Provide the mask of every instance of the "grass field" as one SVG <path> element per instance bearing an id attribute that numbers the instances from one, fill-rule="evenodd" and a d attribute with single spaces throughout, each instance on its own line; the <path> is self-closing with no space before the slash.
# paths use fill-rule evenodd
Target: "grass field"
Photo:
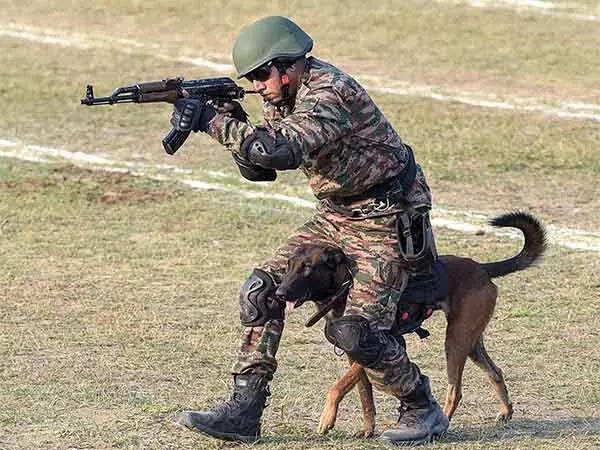
<path id="1" fill-rule="evenodd" d="M 184 430 L 175 423 L 182 409 L 207 407 L 229 394 L 230 370 L 239 334 L 237 295 L 242 280 L 310 215 L 310 210 L 269 198 L 251 199 L 230 192 L 195 190 L 171 177 L 159 180 L 160 172 L 131 170 L 133 162 L 148 168 L 166 164 L 191 171 L 194 179 L 239 189 L 311 199 L 301 174 L 285 173 L 272 186 L 253 186 L 240 181 L 227 153 L 206 137 L 194 136 L 174 158 L 163 154 L 159 141 L 168 129 L 169 109 L 163 105 L 86 109 L 77 104 L 87 82 L 96 84 L 98 96 L 131 82 L 181 75 L 191 79 L 222 74 L 175 58 L 199 57 L 226 65 L 234 35 L 246 23 L 267 13 L 293 16 L 316 40 L 315 54 L 341 66 L 373 88 L 371 95 L 415 151 L 432 185 L 436 207 L 491 216 L 513 209 L 529 209 L 547 224 L 599 232 L 600 120 L 564 117 L 525 108 L 503 109 L 471 105 L 457 98 L 464 94 L 516 104 L 527 98 L 550 109 L 566 104 L 592 112 L 600 110 L 600 22 L 546 14 L 497 1 L 476 9 L 464 1 L 385 0 L 367 8 L 359 1 L 217 2 L 212 4 L 102 0 L 95 2 L 21 2 L 0 0 L 3 15 L 0 21 L 0 151 L 31 145 L 101 156 L 130 172 L 92 171 L 56 157 L 51 164 L 23 161 L 23 156 L 0 158 L 0 449 L 75 448 L 228 448 L 232 446 Z M 494 427 L 495 398 L 483 375 L 470 363 L 466 368 L 464 397 L 447 436 L 431 449 L 600 449 L 599 253 L 551 246 L 542 266 L 499 280 L 500 302 L 487 334 L 487 348 L 505 373 L 515 408 L 515 419 L 505 428 Z M 334 433 L 322 438 L 315 431 L 326 390 L 347 368 L 323 337 L 320 325 L 308 330 L 302 326 L 313 310 L 306 306 L 289 317 L 279 355 L 280 367 L 272 386 L 271 406 L 266 408 L 261 449 L 379 449 L 384 445 L 351 437 L 361 424 L 357 397 L 353 395 L 344 403 Z M 440 253 L 456 253 L 489 262 L 516 253 L 520 243 L 502 237 L 436 229 Z M 409 354 L 431 378 L 438 399 L 444 396 L 443 319 L 438 313 L 427 325 L 433 336 L 423 343 L 409 336 Z M 380 89 L 397 82 L 462 93 L 449 101 L 414 90 L 402 96 Z M 554 2 L 556 11 L 574 14 L 599 14 L 596 1 Z M 378 394 L 378 431 L 394 420 L 393 400 Z M 253 119 L 258 119 L 258 101 L 247 100 Z"/>

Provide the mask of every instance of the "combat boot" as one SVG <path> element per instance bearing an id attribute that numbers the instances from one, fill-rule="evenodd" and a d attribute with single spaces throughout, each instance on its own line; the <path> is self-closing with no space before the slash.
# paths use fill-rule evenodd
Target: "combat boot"
<path id="1" fill-rule="evenodd" d="M 230 441 L 250 443 L 259 440 L 261 433 L 261 417 L 266 404 L 266 398 L 270 396 L 266 376 L 251 374 L 249 375 L 236 375 L 234 379 L 234 390 L 229 400 L 217 404 L 213 410 L 205 411 L 184 411 L 180 422 L 189 429 L 203 433 L 216 438 Z"/>
<path id="2" fill-rule="evenodd" d="M 417 445 L 431 442 L 434 437 L 442 434 L 448 429 L 449 421 L 434 398 L 431 393 L 429 381 L 426 376 L 422 375 L 419 383 L 416 387 L 410 394 L 400 397 L 402 407 L 399 408 L 400 416 L 396 425 L 381 434 L 380 440 L 394 444 L 394 445 L 407 446 Z"/>

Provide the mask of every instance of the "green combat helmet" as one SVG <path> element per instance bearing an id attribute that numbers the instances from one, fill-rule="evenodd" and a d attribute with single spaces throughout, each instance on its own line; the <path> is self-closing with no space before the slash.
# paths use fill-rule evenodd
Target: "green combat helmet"
<path id="1" fill-rule="evenodd" d="M 247 26 L 241 31 L 236 40 L 232 51 L 233 61 L 238 74 L 238 78 L 242 78 L 255 69 L 275 59 L 288 59 L 293 60 L 302 56 L 311 51 L 313 44 L 313 39 L 297 25 L 288 18 L 280 16 L 267 16 Z"/>

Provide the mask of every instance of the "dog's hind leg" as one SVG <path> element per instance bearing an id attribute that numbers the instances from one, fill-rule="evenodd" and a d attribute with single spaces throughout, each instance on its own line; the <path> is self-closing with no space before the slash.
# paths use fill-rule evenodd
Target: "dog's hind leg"
<path id="1" fill-rule="evenodd" d="M 497 292 L 497 288 L 481 270 L 473 270 L 472 273 L 468 273 L 461 278 L 456 273 L 453 278 L 453 282 L 457 283 L 453 294 L 450 298 L 450 306 L 447 313 L 447 319 L 446 340 L 445 344 L 447 364 L 448 381 L 449 382 L 444 411 L 450 420 L 462 397 L 462 375 L 467 358 L 475 348 L 478 339 L 482 334 L 490 320 L 494 310 Z"/>
<path id="2" fill-rule="evenodd" d="M 495 421 L 501 425 L 505 424 L 512 418 L 513 412 L 513 408 L 501 369 L 497 367 L 488 354 L 484 346 L 483 336 L 479 336 L 469 356 L 473 362 L 485 372 L 495 389 L 497 397 L 500 402 L 500 410 Z"/>
<path id="3" fill-rule="evenodd" d="M 346 373 L 328 392 L 325 405 L 322 412 L 319 425 L 317 431 L 320 434 L 325 434 L 334 427 L 335 422 L 337 415 L 339 403 L 354 387 L 361 379 L 362 376 L 367 377 L 361 365 L 357 363 L 353 363 L 350 368 Z"/>
<path id="4" fill-rule="evenodd" d="M 494 303 L 482 302 L 483 294 L 481 290 L 475 290 L 461 297 L 460 301 L 456 302 L 447 316 L 448 323 L 446 331 L 445 349 L 447 366 L 448 386 L 444 408 L 444 412 L 450 421 L 462 398 L 462 377 L 467 358 L 474 347 L 478 338 L 484 330 L 493 311 Z"/>
<path id="5" fill-rule="evenodd" d="M 462 397 L 462 380 L 463 372 L 469 350 L 465 350 L 464 346 L 456 345 L 454 340 L 447 333 L 445 349 L 446 353 L 447 369 L 448 385 L 444 407 L 444 413 L 450 421 Z"/>
<path id="6" fill-rule="evenodd" d="M 359 393 L 363 416 L 363 430 L 357 434 L 357 437 L 371 438 L 374 435 L 376 410 L 373 395 L 372 385 L 368 378 L 367 373 L 362 369 L 357 386 Z"/>
<path id="7" fill-rule="evenodd" d="M 448 387 L 444 407 L 444 412 L 450 421 L 462 398 L 462 377 L 467 358 L 474 345 L 477 338 L 485 328 L 487 321 L 484 315 L 472 313 L 481 309 L 477 293 L 471 293 L 463 296 L 454 306 L 447 316 L 448 325 L 446 330 L 445 349 L 447 367 Z"/>

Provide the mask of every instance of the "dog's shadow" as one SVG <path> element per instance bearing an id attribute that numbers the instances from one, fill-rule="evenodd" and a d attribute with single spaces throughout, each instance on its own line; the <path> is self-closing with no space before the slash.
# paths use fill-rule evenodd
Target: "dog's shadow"
<path id="1" fill-rule="evenodd" d="M 533 438 L 546 439 L 552 439 L 565 438 L 571 436 L 600 436 L 600 417 L 575 417 L 560 419 L 513 419 L 508 426 L 500 427 L 489 425 L 476 425 L 462 424 L 454 426 L 440 439 L 440 443 L 517 441 Z M 259 443 L 270 445 L 301 442 L 307 445 L 325 444 L 329 442 L 351 441 L 357 438 L 351 434 L 341 431 L 334 431 L 325 436 L 316 435 L 313 431 L 305 430 L 307 434 L 286 434 L 266 436 L 262 437 Z"/>
<path id="2" fill-rule="evenodd" d="M 516 441 L 530 438 L 551 439 L 564 438 L 570 436 L 600 436 L 600 417 L 579 417 L 555 419 L 514 419 L 507 425 L 503 427 L 474 425 L 462 425 L 452 426 L 443 438 L 443 442 L 467 442 L 471 441 L 484 442 L 490 442 L 510 440 Z"/>

